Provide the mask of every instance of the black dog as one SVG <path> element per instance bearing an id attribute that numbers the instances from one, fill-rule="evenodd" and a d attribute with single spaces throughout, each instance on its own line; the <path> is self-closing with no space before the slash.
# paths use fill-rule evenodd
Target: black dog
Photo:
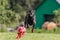
<path id="1" fill-rule="evenodd" d="M 28 28 L 30 27 L 27 25 L 32 25 L 32 33 L 34 30 L 34 26 L 36 22 L 34 12 L 34 10 L 29 10 L 27 13 L 26 17 L 25 18 L 25 27 Z"/>

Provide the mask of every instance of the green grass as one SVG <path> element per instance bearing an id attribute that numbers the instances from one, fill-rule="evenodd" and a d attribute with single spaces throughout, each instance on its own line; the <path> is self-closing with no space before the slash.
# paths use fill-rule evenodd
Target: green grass
<path id="1" fill-rule="evenodd" d="M 56 34 L 50 33 L 51 34 L 45 33 L 26 33 L 26 35 L 19 40 L 60 40 L 60 34 Z M 16 35 L 18 34 L 14 33 L 0 33 L 0 40 L 16 40 Z"/>

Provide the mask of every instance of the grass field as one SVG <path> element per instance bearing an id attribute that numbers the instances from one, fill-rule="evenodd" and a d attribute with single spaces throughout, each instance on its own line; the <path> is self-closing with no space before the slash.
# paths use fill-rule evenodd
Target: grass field
<path id="1" fill-rule="evenodd" d="M 24 37 L 19 40 L 60 40 L 60 34 L 55 34 L 49 33 L 51 34 L 45 33 L 27 33 Z M 16 35 L 18 34 L 14 33 L 0 33 L 0 40 L 16 40 Z"/>

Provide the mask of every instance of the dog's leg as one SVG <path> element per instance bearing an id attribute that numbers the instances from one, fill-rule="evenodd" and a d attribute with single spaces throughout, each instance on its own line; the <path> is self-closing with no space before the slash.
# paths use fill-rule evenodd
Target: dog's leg
<path id="1" fill-rule="evenodd" d="M 32 30 L 32 34 L 34 32 L 34 28 L 35 24 L 33 24 L 32 28 L 31 32 Z"/>

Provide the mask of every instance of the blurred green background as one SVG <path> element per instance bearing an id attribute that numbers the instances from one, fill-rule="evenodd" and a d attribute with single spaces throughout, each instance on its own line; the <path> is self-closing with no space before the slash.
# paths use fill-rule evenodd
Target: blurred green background
<path id="1" fill-rule="evenodd" d="M 6 31 L 7 28 L 14 28 L 19 25 L 21 21 L 24 21 L 24 16 L 25 18 L 26 12 L 30 9 L 35 9 L 33 10 L 37 9 L 38 6 L 42 4 L 45 0 L 0 0 L 0 31 Z M 59 21 L 60 23 L 60 9 L 56 9 L 58 10 L 54 10 L 54 14 L 55 13 L 57 17 L 56 16 L 54 19 L 55 22 Z M 57 18 L 59 19 L 57 20 L 56 18 Z M 52 12 L 53 12 L 53 11 L 52 10 Z M 58 15 L 59 15 L 59 16 L 58 17 Z"/>

